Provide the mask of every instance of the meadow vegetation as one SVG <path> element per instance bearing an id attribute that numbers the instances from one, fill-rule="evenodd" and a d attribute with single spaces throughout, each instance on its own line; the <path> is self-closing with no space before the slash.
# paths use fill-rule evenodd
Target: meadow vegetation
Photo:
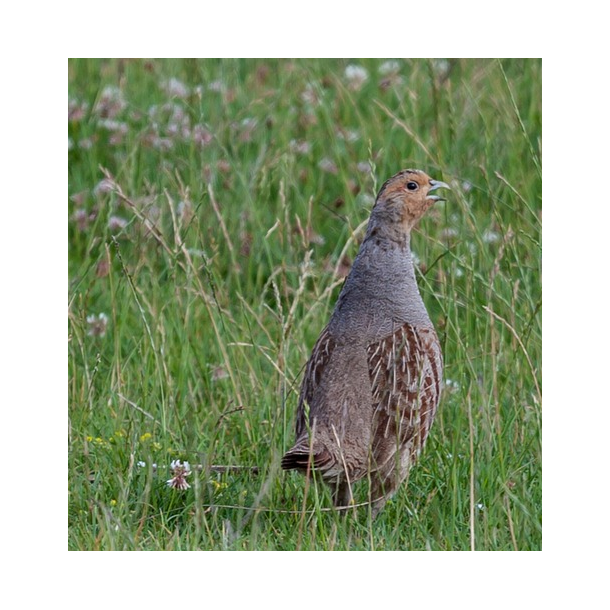
<path id="1" fill-rule="evenodd" d="M 541 549 L 541 61 L 535 60 L 93 60 L 69 60 L 69 205 L 68 209 L 69 337 L 69 549 L 76 550 L 535 550 Z M 325 486 L 280 469 L 281 454 L 291 445 L 300 377 L 314 342 L 326 322 L 361 239 L 377 188 L 391 175 L 410 166 L 451 184 L 453 191 L 424 218 L 412 239 L 420 290 L 443 344 L 446 378 L 439 412 L 423 455 L 405 485 L 374 522 L 365 506 L 343 517 L 334 512 Z M 179 475 L 186 461 L 191 473 Z"/>

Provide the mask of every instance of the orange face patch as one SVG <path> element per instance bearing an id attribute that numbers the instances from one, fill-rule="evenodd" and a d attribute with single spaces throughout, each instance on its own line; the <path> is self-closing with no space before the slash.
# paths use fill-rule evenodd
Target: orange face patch
<path id="1" fill-rule="evenodd" d="M 408 193 L 418 191 L 411 191 L 407 188 L 408 182 L 413 182 L 417 183 L 420 189 L 430 183 L 430 177 L 426 174 L 418 170 L 413 170 L 407 169 L 398 173 L 386 181 L 381 188 L 379 192 L 378 199 L 382 196 L 389 198 Z"/>

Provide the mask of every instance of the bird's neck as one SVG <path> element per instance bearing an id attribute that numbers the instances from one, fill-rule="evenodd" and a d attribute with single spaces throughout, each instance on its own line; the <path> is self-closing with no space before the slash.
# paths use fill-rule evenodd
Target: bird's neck
<path id="1" fill-rule="evenodd" d="M 430 321 L 418 289 L 410 247 L 410 232 L 393 230 L 385 225 L 381 225 L 370 222 L 367 233 L 344 286 L 336 306 L 334 321 L 348 332 L 355 332 L 357 328 L 351 328 L 352 324 L 357 324 L 364 338 L 371 339 L 367 334 L 382 335 L 391 333 L 397 324 L 409 323 L 418 326 L 430 326 Z"/>
<path id="2" fill-rule="evenodd" d="M 404 214 L 404 206 L 386 204 L 382 206 L 377 205 L 373 208 L 364 239 L 363 246 L 370 240 L 374 241 L 378 245 L 384 245 L 388 247 L 393 247 L 397 246 L 401 248 L 409 249 L 410 237 L 410 227 Z"/>

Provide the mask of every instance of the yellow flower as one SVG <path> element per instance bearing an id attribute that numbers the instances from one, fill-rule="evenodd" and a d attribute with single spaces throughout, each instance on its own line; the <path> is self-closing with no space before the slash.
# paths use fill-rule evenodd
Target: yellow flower
<path id="1" fill-rule="evenodd" d="M 152 438 L 152 434 L 147 432 L 142 435 L 141 434 L 140 440 L 141 442 L 145 442 L 151 439 Z"/>

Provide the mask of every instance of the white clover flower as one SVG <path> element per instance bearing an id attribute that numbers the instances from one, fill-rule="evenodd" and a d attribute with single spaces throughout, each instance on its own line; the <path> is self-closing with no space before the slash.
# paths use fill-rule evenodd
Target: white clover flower
<path id="1" fill-rule="evenodd" d="M 122 92 L 117 86 L 106 86 L 101 93 L 94 107 L 94 111 L 99 117 L 112 119 L 117 116 L 127 105 Z"/>
<path id="2" fill-rule="evenodd" d="M 497 232 L 490 230 L 486 230 L 483 234 L 482 238 L 485 243 L 493 243 L 497 242 L 500 238 L 500 236 Z"/>
<path id="3" fill-rule="evenodd" d="M 356 130 L 352 130 L 346 129 L 348 130 L 336 130 L 337 137 L 348 142 L 354 142 L 360 140 L 360 133 Z"/>
<path id="4" fill-rule="evenodd" d="M 107 178 L 104 178 L 94 187 L 92 192 L 95 197 L 108 193 L 112 192 L 114 190 L 115 186 L 113 181 Z"/>
<path id="5" fill-rule="evenodd" d="M 307 83 L 304 90 L 301 93 L 301 100 L 306 104 L 313 106 L 318 105 L 320 100 L 318 91 L 313 83 Z"/>
<path id="6" fill-rule="evenodd" d="M 80 231 L 85 231 L 88 227 L 92 219 L 90 214 L 84 209 L 78 207 L 75 211 L 72 217 Z M 94 216 L 93 220 L 96 218 Z"/>
<path id="7" fill-rule="evenodd" d="M 128 125 L 124 122 L 113 119 L 105 118 L 107 119 L 100 119 L 98 122 L 98 126 L 109 131 L 114 132 L 118 132 L 124 134 L 128 133 Z"/>
<path id="8" fill-rule="evenodd" d="M 401 66 L 399 62 L 395 60 L 387 60 L 381 64 L 378 68 L 378 72 L 383 75 L 395 74 L 399 71 Z"/>
<path id="9" fill-rule="evenodd" d="M 107 329 L 108 321 L 108 317 L 105 313 L 101 313 L 98 315 L 93 314 L 86 317 L 86 321 L 89 327 L 86 335 L 96 337 L 101 337 L 105 336 Z"/>
<path id="10" fill-rule="evenodd" d="M 432 62 L 432 67 L 437 76 L 442 77 L 446 77 L 451 67 L 451 63 L 445 59 L 434 59 Z"/>
<path id="11" fill-rule="evenodd" d="M 219 92 L 223 93 L 226 89 L 226 85 L 220 80 L 217 80 L 213 81 L 208 84 L 208 88 L 210 91 Z"/>
<path id="12" fill-rule="evenodd" d="M 87 150 L 91 149 L 94 143 L 93 139 L 91 138 L 81 138 L 78 143 L 78 147 L 83 150 Z"/>
<path id="13" fill-rule="evenodd" d="M 364 67 L 357 65 L 353 64 L 349 64 L 345 70 L 345 76 L 348 81 L 352 85 L 356 88 L 360 88 L 369 77 L 368 72 Z"/>
<path id="14" fill-rule="evenodd" d="M 88 109 L 88 104 L 75 99 L 69 99 L 68 114 L 68 120 L 76 122 L 81 121 L 85 116 Z"/>
<path id="15" fill-rule="evenodd" d="M 168 95 L 173 97 L 184 98 L 188 97 L 190 91 L 188 87 L 181 81 L 175 78 L 170 78 L 169 80 L 165 81 L 161 85 L 163 89 Z"/>
<path id="16" fill-rule="evenodd" d="M 318 162 L 318 167 L 323 171 L 334 174 L 338 174 L 338 169 L 336 164 L 329 158 L 325 157 L 325 158 L 321 159 L 319 163 Z"/>
<path id="17" fill-rule="evenodd" d="M 173 460 L 170 465 L 170 469 L 173 476 L 171 479 L 167 480 L 167 485 L 172 488 L 183 490 L 190 488 L 189 484 L 185 478 L 191 474 L 191 470 L 189 462 L 182 462 L 179 460 Z"/>
<path id="18" fill-rule="evenodd" d="M 152 143 L 153 147 L 160 150 L 165 151 L 172 150 L 174 143 L 171 138 L 161 137 L 156 136 L 152 138 Z"/>
<path id="19" fill-rule="evenodd" d="M 458 230 L 453 227 L 448 227 L 441 231 L 441 239 L 445 242 L 449 242 L 452 240 L 456 239 L 459 235 Z"/>
<path id="20" fill-rule="evenodd" d="M 200 146 L 206 145 L 213 140 L 213 136 L 203 125 L 199 124 L 195 124 L 191 132 L 191 137 L 194 143 Z"/>
<path id="21" fill-rule="evenodd" d="M 300 140 L 301 141 L 292 139 L 289 144 L 290 151 L 300 154 L 308 154 L 311 150 L 311 145 L 308 141 Z"/>
<path id="22" fill-rule="evenodd" d="M 128 222 L 127 220 L 121 217 L 115 215 L 111 215 L 108 221 L 108 227 L 112 233 L 113 232 L 119 231 L 123 229 L 127 226 Z"/>

